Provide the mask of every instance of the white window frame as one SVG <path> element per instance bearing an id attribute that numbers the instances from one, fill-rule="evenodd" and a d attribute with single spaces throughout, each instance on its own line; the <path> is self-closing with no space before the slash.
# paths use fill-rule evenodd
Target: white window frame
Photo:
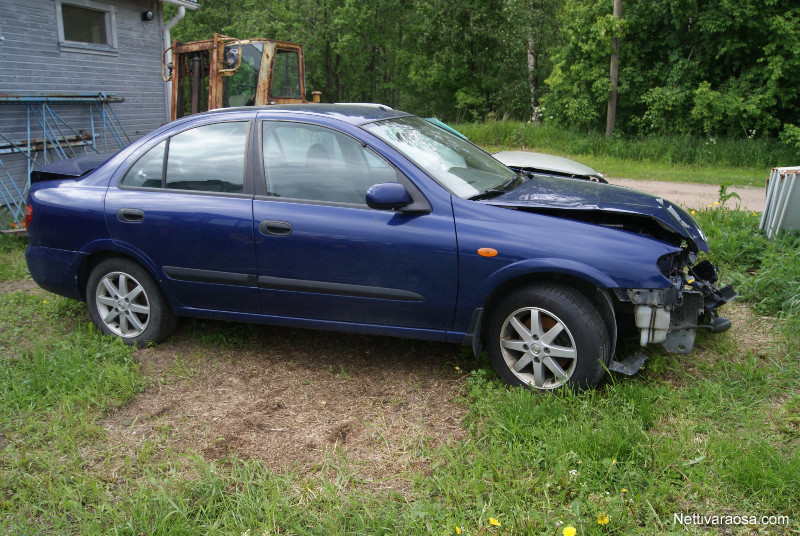
<path id="1" fill-rule="evenodd" d="M 63 4 L 90 9 L 103 12 L 106 28 L 107 44 L 100 44 L 66 40 L 65 38 L 64 25 L 62 11 L 62 0 L 55 0 L 59 46 L 62 51 L 109 55 L 118 55 L 116 28 L 116 14 L 117 10 L 116 6 L 92 0 L 64 0 Z"/>

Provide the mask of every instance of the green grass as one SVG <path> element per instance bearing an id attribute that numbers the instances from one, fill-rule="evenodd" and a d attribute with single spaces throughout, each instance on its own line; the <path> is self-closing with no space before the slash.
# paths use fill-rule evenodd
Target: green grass
<path id="1" fill-rule="evenodd" d="M 700 166 L 693 166 L 677 164 L 670 164 L 654 165 L 650 162 L 641 162 L 610 156 L 575 155 L 571 157 L 603 173 L 606 177 L 675 182 L 688 182 L 718 185 L 723 184 L 735 186 L 751 186 L 763 188 L 769 176 L 771 167 L 756 168 L 752 167 Z"/>
<path id="2" fill-rule="evenodd" d="M 698 211 L 693 214 L 707 235 L 713 260 L 718 266 L 726 281 L 734 284 L 742 299 L 746 300 L 758 314 L 781 318 L 784 333 L 791 339 L 792 346 L 800 348 L 800 296 L 800 233 L 783 231 L 772 240 L 768 240 L 759 229 L 760 214 L 724 208 Z"/>
<path id="3" fill-rule="evenodd" d="M 560 535 L 563 526 L 574 526 L 580 536 L 717 533 L 709 528 L 673 524 L 673 514 L 788 515 L 790 526 L 730 527 L 723 534 L 800 534 L 797 494 L 800 484 L 800 340 L 787 328 L 783 338 L 759 331 L 754 336 L 773 339 L 769 344 L 740 346 L 730 333 L 713 336 L 701 332 L 693 354 L 675 357 L 652 347 L 647 368 L 634 378 L 614 377 L 593 392 L 542 395 L 502 385 L 484 360 L 464 380 L 463 401 L 468 410 L 466 439 L 448 446 L 417 446 L 417 455 L 427 468 L 406 476 L 409 486 L 405 494 L 367 487 L 358 475 L 359 462 L 333 450 L 314 474 L 274 473 L 259 461 L 230 458 L 211 463 L 195 453 L 174 450 L 157 434 L 118 453 L 97 421 L 147 386 L 130 349 L 97 333 L 89 324 L 84 305 L 48 294 L 18 291 L 0 294 L 0 534 L 250 535 L 455 534 L 456 526 L 466 535 Z M 790 234 L 768 242 L 758 231 L 758 217 L 746 212 L 716 209 L 696 213 L 710 239 L 713 259 L 758 314 L 773 316 L 775 325 L 788 327 L 799 318 L 795 287 L 800 279 L 800 240 Z M 211 334 L 191 322 L 188 327 L 208 344 L 236 350 L 246 338 L 246 326 L 218 323 Z M 24 243 L 4 236 L 0 240 L 0 266 L 22 266 Z M 441 358 L 468 368 L 458 347 Z M 397 341 L 398 357 L 414 347 L 411 343 Z M 3 276 L 8 280 L 24 277 L 16 268 Z M 609 524 L 597 524 L 605 514 Z"/>
<path id="4" fill-rule="evenodd" d="M 6 261 L 0 264 L 0 282 L 4 281 L 19 280 L 27 278 L 28 274 L 27 268 L 24 257 L 24 251 L 27 246 L 27 239 L 23 237 L 4 234 L 0 236 L 0 255 Z"/>
<path id="5" fill-rule="evenodd" d="M 574 159 L 592 167 L 609 177 L 738 185 L 763 186 L 772 167 L 798 165 L 800 155 L 775 140 L 767 139 L 734 140 L 730 139 L 708 139 L 685 136 L 653 136 L 630 139 L 618 137 L 606 138 L 599 133 L 566 131 L 546 124 L 537 124 L 509 121 L 489 121 L 481 123 L 469 123 L 453 125 L 472 141 L 492 152 L 509 149 L 520 149 L 554 154 Z"/>

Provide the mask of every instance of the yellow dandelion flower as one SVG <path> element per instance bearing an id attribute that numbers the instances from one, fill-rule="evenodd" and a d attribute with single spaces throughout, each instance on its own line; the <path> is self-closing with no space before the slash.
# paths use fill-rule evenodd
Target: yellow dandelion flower
<path id="1" fill-rule="evenodd" d="M 691 213 L 691 215 L 695 215 L 696 214 L 695 210 L 692 210 Z"/>
<path id="2" fill-rule="evenodd" d="M 604 513 L 597 516 L 597 523 L 600 525 L 604 525 L 608 524 L 610 520 L 609 516 Z"/>
<path id="3" fill-rule="evenodd" d="M 459 526 L 456 526 L 455 529 L 456 534 L 460 535 L 462 531 L 461 530 Z"/>
<path id="4" fill-rule="evenodd" d="M 719 205 L 719 202 L 715 201 L 713 204 L 716 206 Z"/>
<path id="5" fill-rule="evenodd" d="M 624 488 L 621 490 L 623 494 L 627 493 L 628 492 L 627 488 Z"/>
<path id="6" fill-rule="evenodd" d="M 714 205 L 710 204 L 706 206 L 708 207 L 709 208 L 710 208 Z"/>
<path id="7" fill-rule="evenodd" d="M 562 531 L 562 535 L 565 536 L 576 536 L 577 534 L 577 530 L 572 526 L 566 526 Z"/>
<path id="8" fill-rule="evenodd" d="M 501 526 L 501 522 L 500 522 L 496 519 L 492 517 L 490 517 L 489 520 L 490 525 L 495 526 Z"/>

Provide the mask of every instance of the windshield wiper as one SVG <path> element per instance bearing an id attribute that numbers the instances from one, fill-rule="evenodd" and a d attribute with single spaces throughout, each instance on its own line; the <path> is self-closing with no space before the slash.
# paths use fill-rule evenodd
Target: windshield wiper
<path id="1" fill-rule="evenodd" d="M 503 194 L 508 192 L 505 190 L 492 188 L 479 193 L 468 198 L 468 200 L 473 200 L 473 201 L 489 199 L 496 197 Z"/>
<path id="2" fill-rule="evenodd" d="M 491 188 L 483 191 L 468 198 L 468 200 L 481 200 L 490 199 L 506 193 L 517 187 L 523 182 L 529 179 L 520 172 L 512 179 L 498 188 Z"/>

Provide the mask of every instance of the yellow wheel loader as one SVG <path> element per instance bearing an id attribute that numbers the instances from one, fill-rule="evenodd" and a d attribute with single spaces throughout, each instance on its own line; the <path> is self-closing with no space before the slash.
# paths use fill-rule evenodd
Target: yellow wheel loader
<path id="1" fill-rule="evenodd" d="M 213 39 L 183 43 L 176 40 L 162 55 L 162 76 L 165 82 L 171 82 L 170 120 L 217 108 L 258 105 L 294 103 L 305 103 L 305 80 L 303 46 L 298 44 L 261 38 L 239 39 L 215 33 Z M 314 91 L 314 101 L 319 102 L 319 93 Z"/>

